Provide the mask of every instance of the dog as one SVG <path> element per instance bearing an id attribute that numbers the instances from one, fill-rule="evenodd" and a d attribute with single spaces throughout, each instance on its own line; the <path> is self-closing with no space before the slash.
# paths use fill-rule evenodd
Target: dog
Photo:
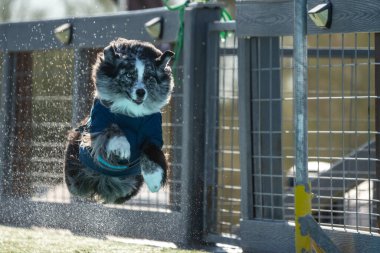
<path id="1" fill-rule="evenodd" d="M 168 51 L 162 52 L 150 43 L 141 41 L 118 38 L 105 47 L 98 55 L 92 71 L 92 79 L 95 86 L 95 94 L 91 111 L 79 128 L 69 131 L 65 155 L 64 175 L 66 184 L 71 194 L 99 202 L 121 204 L 135 196 L 145 182 L 151 192 L 157 192 L 167 182 L 168 162 L 163 152 L 162 123 L 161 109 L 169 102 L 174 85 L 171 68 L 169 64 L 175 53 Z"/>

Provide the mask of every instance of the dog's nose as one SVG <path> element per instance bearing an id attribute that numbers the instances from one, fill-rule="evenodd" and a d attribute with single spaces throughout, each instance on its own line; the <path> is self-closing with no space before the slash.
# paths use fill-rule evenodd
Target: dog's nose
<path id="1" fill-rule="evenodd" d="M 144 97 L 146 92 L 145 89 L 137 89 L 136 91 L 136 95 L 141 98 Z"/>

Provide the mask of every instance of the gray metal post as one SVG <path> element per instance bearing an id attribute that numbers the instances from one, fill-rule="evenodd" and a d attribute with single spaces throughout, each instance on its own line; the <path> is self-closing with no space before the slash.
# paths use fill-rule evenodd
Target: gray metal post
<path id="1" fill-rule="evenodd" d="M 325 234 L 316 222 L 311 215 L 311 191 L 308 176 L 308 120 L 308 112 L 307 100 L 308 90 L 307 67 L 307 17 L 306 0 L 295 0 L 294 7 L 294 70 L 293 74 L 294 88 L 294 114 L 295 136 L 296 181 L 295 190 L 295 220 L 296 224 L 295 233 L 295 240 L 296 252 L 312 252 L 311 247 L 311 238 L 316 242 L 318 246 L 326 252 L 339 252 L 338 248 L 334 245 L 330 238 Z"/>
<path id="2" fill-rule="evenodd" d="M 375 104 L 375 118 L 376 140 L 376 180 L 375 185 L 374 199 L 380 200 L 380 161 L 378 160 L 380 157 L 380 97 L 379 99 L 380 93 L 380 37 L 380 33 L 375 33 L 375 63 L 376 61 L 375 70 L 375 97 L 376 95 Z M 380 214 L 380 202 L 377 203 L 375 207 Z M 380 228 L 380 217 L 377 215 L 377 227 Z"/>
<path id="3" fill-rule="evenodd" d="M 95 57 L 96 51 L 94 50 L 78 48 L 74 48 L 74 78 L 72 90 L 72 120 L 71 124 L 75 129 L 78 125 L 90 111 L 91 103 L 93 96 L 94 88 L 91 82 L 91 70 L 92 68 L 91 63 L 91 59 Z"/>
<path id="4" fill-rule="evenodd" d="M 239 142 L 240 150 L 244 150 L 244 152 L 240 152 L 241 182 L 241 210 L 242 222 L 253 219 L 254 218 L 253 197 L 253 184 L 252 175 L 253 171 L 252 154 L 252 137 L 251 133 L 252 123 L 252 105 L 250 101 L 252 92 L 251 83 L 251 40 L 248 38 L 240 38 L 238 41 L 238 58 L 239 74 L 238 78 L 239 86 L 238 93 L 239 91 Z"/>
<path id="5" fill-rule="evenodd" d="M 207 77 L 205 109 L 206 110 L 205 125 L 205 162 L 204 169 L 205 167 L 204 204 L 204 210 L 210 210 L 209 212 L 205 212 L 203 225 L 205 234 L 214 226 L 216 226 L 216 221 L 215 204 L 211 196 L 216 196 L 216 191 L 217 179 L 215 173 L 215 162 L 217 143 L 217 138 L 218 134 L 216 128 L 218 117 L 218 102 L 215 98 L 218 96 L 219 80 L 219 70 L 215 68 L 219 65 L 219 42 L 220 40 L 219 33 L 214 31 L 208 33 L 207 54 Z"/>
<path id="6" fill-rule="evenodd" d="M 308 126 L 307 122 L 308 118 L 307 95 L 308 90 L 307 75 L 307 45 L 306 32 L 307 28 L 306 11 L 306 0 L 295 0 L 294 5 L 294 36 L 293 40 L 294 56 L 293 86 L 294 92 L 294 110 L 295 148 L 295 164 L 296 172 L 295 199 L 295 220 L 296 224 L 295 235 L 295 244 L 297 253 L 306 252 L 311 252 L 311 242 L 309 234 L 301 227 L 300 218 L 311 214 L 311 191 L 308 180 L 308 141 L 307 134 Z"/>
<path id="7" fill-rule="evenodd" d="M 294 28 L 294 70 L 293 74 L 294 88 L 294 115 L 295 137 L 295 146 L 296 180 L 296 185 L 304 185 L 307 189 L 308 185 L 308 156 L 307 152 L 308 144 L 307 132 L 308 126 L 307 122 L 308 118 L 307 94 L 308 90 L 307 79 L 307 47 L 306 30 L 307 26 L 306 17 L 306 0 L 296 0 L 294 4 L 295 11 Z"/>
<path id="8" fill-rule="evenodd" d="M 207 56 L 206 51 L 207 45 L 208 23 L 218 20 L 220 15 L 220 9 L 215 5 L 196 4 L 186 9 L 185 16 L 184 43 L 183 54 L 184 64 L 183 101 L 183 116 L 182 161 L 183 165 L 182 182 L 182 197 L 181 209 L 183 213 L 183 224 L 186 231 L 188 231 L 189 241 L 198 241 L 202 239 L 203 225 L 203 200 L 204 172 L 205 110 L 205 88 L 207 84 L 206 66 Z"/>
<path id="9" fill-rule="evenodd" d="M 10 140 L 10 124 L 12 108 L 12 95 L 11 76 L 9 75 L 12 67 L 10 54 L 4 51 L 2 65 L 2 80 L 0 106 L 0 169 L 0 196 L 4 194 L 6 186 L 6 180 L 10 166 L 10 161 L 9 156 L 10 148 L 9 144 Z"/>

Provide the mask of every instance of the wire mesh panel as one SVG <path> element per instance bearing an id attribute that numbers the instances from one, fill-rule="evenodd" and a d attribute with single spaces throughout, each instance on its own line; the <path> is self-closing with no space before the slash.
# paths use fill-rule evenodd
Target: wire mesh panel
<path id="1" fill-rule="evenodd" d="M 1 222 L 24 225 L 25 216 L 28 218 L 28 225 L 54 226 L 76 230 L 108 231 L 115 234 L 184 242 L 202 233 L 202 217 L 199 215 L 203 201 L 198 189 L 202 192 L 203 181 L 197 178 L 203 178 L 204 116 L 202 112 L 205 102 L 205 92 L 196 93 L 204 89 L 206 55 L 202 54 L 205 50 L 206 31 L 209 23 L 219 18 L 220 11 L 218 7 L 199 4 L 186 7 L 185 18 L 188 25 L 177 35 L 180 24 L 178 12 L 161 9 L 148 10 L 141 13 L 126 13 L 111 16 L 78 18 L 67 20 L 41 21 L 0 25 L 4 30 L 3 47 L 6 51 L 3 72 L 6 79 L 5 95 L 7 102 L 1 101 L 1 111 L 6 113 L 0 116 L 0 127 L 2 132 L 0 150 L 1 173 L 0 188 L 2 198 L 0 217 Z M 144 186 L 136 197 L 121 205 L 105 205 L 97 204 L 70 196 L 63 181 L 63 161 L 67 130 L 77 127 L 80 121 L 90 112 L 93 95 L 93 86 L 90 82 L 91 68 L 97 51 L 117 36 L 126 36 L 130 39 L 153 40 L 145 28 L 145 23 L 158 16 L 163 18 L 165 25 L 157 46 L 163 50 L 171 49 L 178 36 L 182 34 L 184 38 L 183 48 L 188 52 L 175 57 L 181 59 L 181 63 L 172 67 L 177 76 L 171 101 L 163 110 L 163 129 L 164 151 L 168 156 L 170 169 L 166 187 L 157 193 L 152 193 Z M 73 39 L 68 45 L 62 45 L 52 31 L 66 21 L 76 28 L 71 31 Z M 220 183 L 224 180 L 225 176 L 218 178 Z M 157 233 L 158 226 L 164 233 Z M 77 220 L 83 222 L 79 226 Z M 219 192 L 220 195 L 230 194 Z"/>
<path id="2" fill-rule="evenodd" d="M 282 173 L 281 168 L 282 156 L 281 143 L 282 145 L 281 132 L 282 105 L 281 100 L 280 63 L 280 54 L 279 39 L 274 37 L 268 37 L 266 38 L 259 38 L 252 41 L 252 67 L 251 71 L 252 77 L 251 100 L 252 135 L 251 136 L 253 145 L 252 149 L 253 169 L 252 173 L 253 181 L 253 210 L 255 218 L 270 219 L 282 219 L 282 196 L 283 192 L 281 187 L 279 187 L 282 183 Z"/>
<path id="3" fill-rule="evenodd" d="M 379 213 L 376 209 L 376 203 L 380 197 L 374 195 L 374 183 L 379 180 L 376 176 L 376 152 L 374 143 L 376 134 L 375 125 L 375 103 L 374 54 L 374 34 L 345 34 L 311 37 L 310 40 L 314 41 L 317 53 L 321 47 L 328 47 L 327 56 L 323 57 L 317 54 L 310 61 L 310 76 L 326 76 L 326 80 L 314 78 L 315 82 L 309 84 L 315 89 L 309 90 L 309 106 L 317 111 L 309 118 L 316 123 L 310 123 L 309 131 L 310 141 L 316 140 L 310 147 L 316 146 L 314 150 L 309 150 L 310 159 L 330 165 L 324 171 L 317 165 L 316 190 L 318 206 L 315 211 L 320 222 L 334 225 L 341 224 L 346 228 L 352 228 L 359 230 L 379 231 L 374 222 Z M 337 49 L 336 55 L 331 54 Z M 319 123 L 325 120 L 327 124 Z"/>
<path id="4" fill-rule="evenodd" d="M 376 173 L 376 165 L 377 161 L 375 139 L 378 133 L 375 127 L 376 111 L 375 104 L 378 94 L 376 93 L 374 47 L 374 33 L 354 33 L 350 34 L 316 35 L 308 37 L 308 59 L 309 65 L 308 72 L 309 78 L 308 89 L 308 138 L 309 174 L 314 195 L 313 202 L 313 215 L 322 225 L 374 232 L 379 230 L 376 224 L 379 214 L 378 208 L 379 198 L 376 194 L 375 186 L 379 183 L 379 177 Z M 281 37 L 279 38 L 257 38 L 251 43 L 254 56 L 251 72 L 252 78 L 252 114 L 253 172 L 252 183 L 253 216 L 257 219 L 294 220 L 294 155 L 293 80 L 292 37 Z"/>
<path id="5" fill-rule="evenodd" d="M 72 127 L 73 105 L 77 104 L 72 99 L 72 87 L 74 75 L 74 50 L 51 50 L 49 51 L 11 53 L 12 64 L 15 69 L 12 79 L 16 101 L 12 119 L 14 125 L 10 145 L 9 168 L 3 168 L 4 176 L 5 194 L 10 197 L 24 197 L 36 201 L 67 203 L 72 201 L 63 179 L 63 162 L 67 131 Z M 145 186 L 138 196 L 129 202 L 121 206 L 109 205 L 113 207 L 142 210 L 159 211 L 179 210 L 180 197 L 181 141 L 182 111 L 181 102 L 181 85 L 177 84 L 170 104 L 164 109 L 163 118 L 163 126 L 164 150 L 169 156 L 171 171 L 169 175 L 168 186 L 156 194 L 151 193 Z M 79 71 L 85 73 L 85 79 L 90 83 L 91 67 L 95 60 L 97 50 L 90 50 L 87 59 L 89 65 Z M 93 94 L 93 89 L 89 88 L 86 93 Z M 86 107 L 90 109 L 91 103 Z"/>
<path id="6" fill-rule="evenodd" d="M 303 151 L 308 154 L 308 171 L 313 195 L 312 204 L 312 215 L 335 240 L 346 233 L 353 237 L 352 242 L 356 243 L 367 238 L 357 238 L 365 232 L 377 235 L 379 231 L 379 195 L 378 186 L 380 182 L 378 166 L 379 149 L 378 78 L 379 69 L 378 36 L 372 33 L 348 33 L 342 34 L 308 35 L 308 149 Z M 239 75 L 240 85 L 239 101 L 244 98 L 251 103 L 239 102 L 241 138 L 241 147 L 247 149 L 246 155 L 240 150 L 242 169 L 242 217 L 241 228 L 242 246 L 249 248 L 265 248 L 269 243 L 260 241 L 261 233 L 274 239 L 280 234 L 290 235 L 278 243 L 287 246 L 285 252 L 295 246 L 288 240 L 293 241 L 294 221 L 295 150 L 294 135 L 294 128 L 293 47 L 293 36 L 283 36 L 281 37 L 254 37 L 241 39 L 242 48 L 239 52 L 239 70 L 244 72 Z M 251 67 L 244 68 L 244 63 Z"/>
<path id="7" fill-rule="evenodd" d="M 71 85 L 70 51 L 61 52 L 52 51 L 50 52 L 28 52 L 10 53 L 7 68 L 11 70 L 7 78 L 11 83 L 12 90 L 11 94 L 15 99 L 11 115 L 12 126 L 7 126 L 10 134 L 7 162 L 3 167 L 4 177 L 4 193 L 9 196 L 23 197 L 37 199 L 43 194 L 51 194 L 48 187 L 60 185 L 59 195 L 54 194 L 54 198 L 61 202 L 65 197 L 62 184 L 62 164 L 65 135 L 70 125 L 66 123 L 67 118 L 71 119 L 70 83 Z"/>
<path id="8" fill-rule="evenodd" d="M 237 41 L 235 37 L 231 37 L 231 39 L 224 41 L 221 47 L 221 56 L 219 68 L 220 77 L 219 78 L 219 95 L 218 99 L 219 105 L 219 118 L 217 122 L 218 140 L 218 145 L 217 152 L 218 158 L 217 162 L 218 178 L 217 190 L 218 202 L 218 230 L 224 233 L 236 235 L 240 216 L 240 184 L 239 161 L 238 122 L 237 99 L 237 58 L 236 53 L 228 56 L 227 52 L 228 48 L 233 49 L 237 47 Z"/>
<path id="9" fill-rule="evenodd" d="M 24 156 L 24 152 L 19 154 L 15 152 L 13 155 L 16 160 L 20 154 L 25 159 L 25 163 L 28 164 L 27 169 L 28 176 L 31 183 L 30 187 L 32 191 L 31 198 L 34 200 L 60 202 L 69 202 L 69 195 L 63 181 L 63 162 L 65 141 L 67 132 L 71 126 L 72 104 L 71 96 L 72 92 L 71 86 L 73 79 L 73 50 L 55 50 L 51 51 L 41 52 L 38 51 L 31 53 L 31 60 L 32 68 L 21 72 L 16 72 L 16 75 L 25 75 L 33 78 L 28 84 L 31 94 L 17 93 L 17 97 L 25 101 L 29 100 L 28 104 L 31 108 L 31 113 L 19 119 L 16 119 L 15 125 L 24 125 L 31 121 L 31 128 L 23 129 L 18 133 L 14 133 L 16 141 L 15 146 L 21 146 L 26 145 L 25 149 L 32 147 L 30 156 Z M 29 140 L 18 140 L 18 137 L 25 132 L 30 132 Z M 14 178 L 19 175 L 11 173 Z M 14 166 L 20 167 L 24 165 L 18 164 Z"/>
<path id="10" fill-rule="evenodd" d="M 309 51 L 308 60 L 309 64 L 308 121 L 309 126 L 308 137 L 309 175 L 314 195 L 312 207 L 315 218 L 323 225 L 373 232 L 378 231 L 376 220 L 380 214 L 376 207 L 380 196 L 376 196 L 374 187 L 379 180 L 376 170 L 376 154 L 375 139 L 377 132 L 375 128 L 375 101 L 378 97 L 375 92 L 374 57 L 374 35 L 369 33 L 315 35 L 308 37 Z M 283 133 L 283 169 L 287 178 L 284 182 L 286 195 L 284 201 L 286 219 L 293 220 L 293 199 L 292 190 L 294 175 L 294 157 L 292 108 L 293 104 L 292 75 L 292 61 L 289 49 L 292 43 L 292 37 L 283 37 L 282 42 L 283 55 L 282 59 Z"/>
<path id="11" fill-rule="evenodd" d="M 236 239 L 239 235 L 240 209 L 240 173 L 239 150 L 239 127 L 238 108 L 237 101 L 238 97 L 237 76 L 238 69 L 237 62 L 237 40 L 233 32 L 227 31 L 230 35 L 224 40 L 220 40 L 219 35 L 219 31 L 215 31 L 209 36 L 214 36 L 214 44 L 210 45 L 216 61 L 208 63 L 210 71 L 209 75 L 214 75 L 214 79 L 215 83 L 208 83 L 212 90 L 209 91 L 208 108 L 209 117 L 206 131 L 210 133 L 209 140 L 209 147 L 206 151 L 210 160 L 206 161 L 206 169 L 209 172 L 206 177 L 207 186 L 207 199 L 208 203 L 206 209 L 207 214 L 206 223 L 208 233 L 228 238 Z"/>

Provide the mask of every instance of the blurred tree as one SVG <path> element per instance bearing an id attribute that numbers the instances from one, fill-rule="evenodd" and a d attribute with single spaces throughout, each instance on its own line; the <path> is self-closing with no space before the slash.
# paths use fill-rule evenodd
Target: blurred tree
<path id="1" fill-rule="evenodd" d="M 0 0 L 0 6 L 3 6 L 1 7 L 0 18 L 0 22 L 5 22 L 3 21 L 9 20 L 10 16 L 10 7 L 12 0 Z"/>
<path id="2" fill-rule="evenodd" d="M 153 8 L 162 7 L 162 1 L 158 0 L 153 1 L 151 0 L 138 0 L 140 1 L 132 0 L 127 0 L 127 6 L 128 10 L 133 10 L 146 9 Z M 120 0 L 122 1 L 124 0 Z"/>
<path id="3" fill-rule="evenodd" d="M 117 11 L 117 6 L 113 0 L 79 0 L 81 1 L 73 0 L 0 0 L 1 11 L 0 22 L 28 21 L 33 20 L 54 19 L 75 16 L 87 16 L 97 14 L 109 13 Z"/>

